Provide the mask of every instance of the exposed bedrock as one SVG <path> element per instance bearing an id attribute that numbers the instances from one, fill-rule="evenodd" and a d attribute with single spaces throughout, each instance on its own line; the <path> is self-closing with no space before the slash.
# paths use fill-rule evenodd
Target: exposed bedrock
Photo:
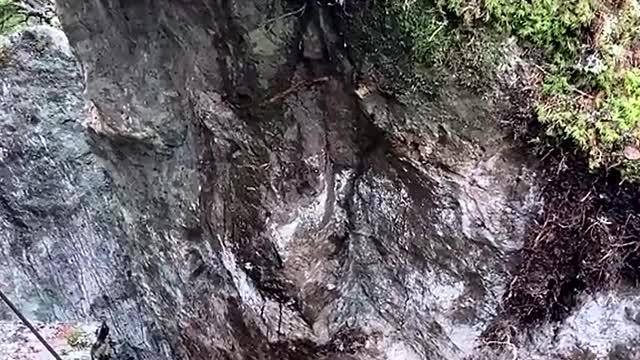
<path id="1" fill-rule="evenodd" d="M 460 359 L 473 354 L 480 335 L 499 311 L 499 304 L 529 224 L 538 216 L 541 202 L 537 176 L 526 155 L 498 125 L 502 98 L 487 99 L 451 84 L 406 102 L 382 92 L 371 79 L 361 80 L 362 62 L 351 59 L 348 40 L 334 18 L 339 6 L 269 1 L 165 1 L 59 0 L 60 20 L 81 65 L 76 62 L 62 33 L 45 27 L 12 36 L 13 61 L 1 66 L 0 220 L 2 245 L 0 279 L 12 286 L 10 293 L 30 315 L 43 321 L 103 318 L 141 359 Z"/>

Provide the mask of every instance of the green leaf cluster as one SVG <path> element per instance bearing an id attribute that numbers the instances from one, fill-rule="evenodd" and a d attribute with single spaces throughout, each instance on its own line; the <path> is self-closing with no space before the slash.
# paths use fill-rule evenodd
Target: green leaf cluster
<path id="1" fill-rule="evenodd" d="M 13 0 L 0 0 L 0 36 L 11 32 L 15 30 L 22 24 L 26 21 L 26 16 L 21 12 L 19 7 L 15 4 Z"/>

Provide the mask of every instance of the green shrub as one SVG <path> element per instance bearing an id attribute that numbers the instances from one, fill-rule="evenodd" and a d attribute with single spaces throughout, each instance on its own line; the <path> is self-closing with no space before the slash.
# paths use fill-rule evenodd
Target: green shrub
<path id="1" fill-rule="evenodd" d="M 26 16 L 22 13 L 20 8 L 15 4 L 13 0 L 0 0 L 0 35 L 6 34 L 13 31 L 26 21 Z"/>
<path id="2" fill-rule="evenodd" d="M 582 30 L 589 25 L 595 13 L 596 5 L 593 0 L 437 0 L 437 8 L 453 14 L 467 24 L 478 21 L 493 27 L 501 32 L 511 33 L 536 46 L 554 52 L 574 52 L 579 46 L 579 35 Z"/>
<path id="3" fill-rule="evenodd" d="M 533 0 L 529 1 L 515 0 L 485 0 L 484 5 L 491 21 L 504 30 L 512 33 L 536 46 L 555 52 L 562 51 L 574 52 L 579 45 L 578 36 L 580 31 L 590 24 L 595 12 L 595 8 L 592 0 Z"/>

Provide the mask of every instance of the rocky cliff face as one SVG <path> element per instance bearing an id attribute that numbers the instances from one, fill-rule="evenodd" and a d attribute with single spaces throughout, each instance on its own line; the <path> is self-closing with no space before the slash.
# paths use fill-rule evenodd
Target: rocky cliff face
<path id="1" fill-rule="evenodd" d="M 340 6 L 315 3 L 200 1 L 128 2 L 60 0 L 58 6 L 62 23 L 82 67 L 75 61 L 61 32 L 42 29 L 28 31 L 8 39 L 9 61 L 0 66 L 2 90 L 1 106 L 0 191 L 2 283 L 32 317 L 44 320 L 106 319 L 129 356 L 155 359 L 460 359 L 473 355 L 482 333 L 498 313 L 500 300 L 510 280 L 514 252 L 521 247 L 527 227 L 536 217 L 542 201 L 531 162 L 497 124 L 507 99 L 496 93 L 489 100 L 450 83 L 408 100 L 389 96 L 370 78 L 360 76 L 373 64 L 353 60 L 348 37 L 337 20 Z M 548 342 L 549 351 L 557 351 L 557 343 Z M 510 357 L 512 349 L 505 347 L 502 356 Z M 533 342 L 532 354 L 541 348 Z"/>
<path id="2" fill-rule="evenodd" d="M 9 296 L 18 303 L 29 318 L 41 321 L 70 321 L 95 317 L 107 317 L 116 324 L 125 324 L 134 338 L 138 339 L 143 328 L 136 298 L 131 296 L 133 290 L 132 283 L 126 276 L 126 264 L 131 261 L 126 249 L 127 237 L 112 179 L 91 150 L 85 135 L 86 108 L 83 96 L 84 80 L 80 66 L 72 52 L 63 32 L 51 28 L 41 27 L 12 35 L 3 40 L 3 58 L 1 67 L 0 130 L 2 141 L 0 148 L 0 220 L 0 245 L 2 249 L 0 279 Z M 0 311 L 1 318 L 11 318 L 4 305 Z"/>
<path id="3" fill-rule="evenodd" d="M 192 358 L 306 358 L 450 358 L 469 353 L 475 338 L 493 315 L 505 281 L 506 254 L 517 245 L 536 198 L 531 175 L 521 161 L 511 159 L 509 147 L 491 127 L 483 143 L 473 143 L 429 116 L 447 100 L 432 100 L 421 109 L 409 109 L 369 87 L 351 84 L 352 64 L 334 25 L 330 8 L 309 3 L 289 17 L 278 15 L 289 11 L 271 3 L 174 3 L 153 7 L 143 4 L 61 2 L 61 20 L 88 74 L 87 94 L 96 106 L 91 137 L 113 176 L 129 237 L 130 271 L 150 323 L 146 340 L 162 355 Z M 490 123 L 489 112 L 479 99 L 467 98 L 450 115 L 465 123 Z"/>

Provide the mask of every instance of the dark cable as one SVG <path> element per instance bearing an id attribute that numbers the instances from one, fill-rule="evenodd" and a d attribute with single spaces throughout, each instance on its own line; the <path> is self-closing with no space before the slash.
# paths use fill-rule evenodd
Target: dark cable
<path id="1" fill-rule="evenodd" d="M 55 360 L 62 360 L 61 358 L 55 351 L 39 333 L 36 329 L 22 314 L 9 299 L 0 289 L 0 297 L 22 322 L 26 326 L 29 328 L 29 329 L 44 346 L 48 350 Z"/>

